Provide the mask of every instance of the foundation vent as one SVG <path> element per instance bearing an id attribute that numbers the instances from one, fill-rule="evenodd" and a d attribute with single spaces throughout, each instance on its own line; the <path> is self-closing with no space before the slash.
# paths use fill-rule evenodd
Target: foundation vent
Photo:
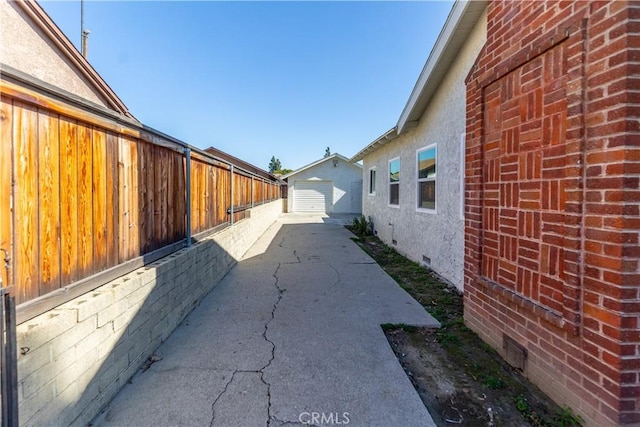
<path id="1" fill-rule="evenodd" d="M 508 363 L 512 366 L 524 372 L 526 366 L 527 352 L 526 348 L 510 337 L 503 333 L 503 348 L 505 351 L 505 358 Z"/>

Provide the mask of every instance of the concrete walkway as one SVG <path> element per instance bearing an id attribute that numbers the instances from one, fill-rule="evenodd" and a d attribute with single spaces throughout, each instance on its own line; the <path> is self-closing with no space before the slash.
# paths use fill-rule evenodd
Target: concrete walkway
<path id="1" fill-rule="evenodd" d="M 433 426 L 433 422 L 392 351 L 380 327 L 384 323 L 437 326 L 437 322 L 350 239 L 353 235 L 335 219 L 301 215 L 284 215 L 261 238 L 156 352 L 162 359 L 134 377 L 96 421 L 96 425 L 113 426 L 267 426 L 293 425 L 406 426 Z"/>

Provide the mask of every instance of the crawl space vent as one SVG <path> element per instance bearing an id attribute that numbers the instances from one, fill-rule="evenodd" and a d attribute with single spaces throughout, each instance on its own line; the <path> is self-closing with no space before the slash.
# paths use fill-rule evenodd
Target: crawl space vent
<path id="1" fill-rule="evenodd" d="M 505 351 L 505 358 L 508 363 L 512 366 L 524 372 L 527 356 L 527 350 L 520 344 L 512 338 L 503 333 L 503 348 Z"/>

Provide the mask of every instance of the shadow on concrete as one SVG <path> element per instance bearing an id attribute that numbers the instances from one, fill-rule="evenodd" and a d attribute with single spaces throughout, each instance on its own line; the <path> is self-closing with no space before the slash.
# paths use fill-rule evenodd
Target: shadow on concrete
<path id="1" fill-rule="evenodd" d="M 300 424 L 312 420 L 313 414 L 324 414 L 325 423 L 339 421 L 353 425 L 433 425 L 431 418 L 394 355 L 380 327 L 384 322 L 435 327 L 439 324 L 350 239 L 353 235 L 347 230 L 321 218 L 301 218 L 297 215 L 284 215 L 249 250 L 239 262 L 184 321 L 157 351 L 158 360 L 133 378 L 95 423 L 102 425 L 271 425 Z"/>

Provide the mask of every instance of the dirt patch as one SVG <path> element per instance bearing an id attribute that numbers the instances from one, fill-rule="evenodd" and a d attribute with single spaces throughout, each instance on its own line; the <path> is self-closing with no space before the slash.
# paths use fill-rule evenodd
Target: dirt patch
<path id="1" fill-rule="evenodd" d="M 452 425 L 471 426 L 531 426 L 518 411 L 510 410 L 511 402 L 504 398 L 504 392 L 481 387 L 461 369 L 449 359 L 446 351 L 438 344 L 436 332 L 425 329 L 418 329 L 408 332 L 401 328 L 390 327 L 385 332 L 394 351 L 425 405 L 429 410 L 437 425 L 442 426 Z"/>
<path id="2" fill-rule="evenodd" d="M 437 330 L 399 325 L 382 325 L 388 340 L 404 369 L 438 426 L 555 426 L 559 427 L 580 426 L 580 420 L 567 408 L 560 408 L 516 370 L 510 366 L 472 331 L 463 324 L 463 298 L 456 289 L 448 285 L 426 268 L 405 258 L 373 236 L 362 236 L 355 240 L 392 277 L 433 315 L 443 326 Z"/>

